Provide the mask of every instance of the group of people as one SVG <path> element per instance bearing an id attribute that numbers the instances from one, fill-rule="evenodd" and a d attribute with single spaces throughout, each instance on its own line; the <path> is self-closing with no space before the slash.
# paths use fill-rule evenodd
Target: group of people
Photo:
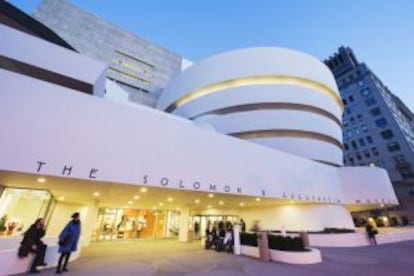
<path id="1" fill-rule="evenodd" d="M 30 268 L 30 273 L 39 273 L 38 266 L 46 266 L 45 257 L 47 246 L 41 239 L 45 234 L 46 230 L 44 218 L 39 218 L 34 222 L 24 234 L 21 244 L 18 251 L 18 257 L 23 258 L 27 257 L 31 253 L 35 254 L 34 260 Z M 58 242 L 59 247 L 58 251 L 60 255 L 56 271 L 57 275 L 68 271 L 67 266 L 71 253 L 77 250 L 77 245 L 79 240 L 81 227 L 80 222 L 80 214 L 76 212 L 71 216 L 72 220 L 66 225 L 60 234 Z"/>
<path id="2" fill-rule="evenodd" d="M 217 251 L 222 251 L 231 252 L 233 251 L 234 241 L 233 224 L 229 221 L 225 222 L 221 221 L 212 223 L 209 221 L 206 228 L 206 233 L 205 248 L 208 249 L 214 248 Z M 245 233 L 246 227 L 245 222 L 241 218 L 240 223 L 241 231 Z"/>

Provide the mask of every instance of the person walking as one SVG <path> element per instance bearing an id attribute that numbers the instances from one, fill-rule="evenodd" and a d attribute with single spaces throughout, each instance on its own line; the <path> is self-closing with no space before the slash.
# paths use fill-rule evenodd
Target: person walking
<path id="1" fill-rule="evenodd" d="M 240 219 L 240 222 L 241 232 L 246 232 L 246 224 L 243 219 Z"/>
<path id="2" fill-rule="evenodd" d="M 372 245 L 377 245 L 376 237 L 374 236 L 379 232 L 371 225 L 372 224 L 368 222 L 366 225 L 366 231 L 371 244 Z"/>
<path id="3" fill-rule="evenodd" d="M 58 252 L 62 254 L 60 255 L 56 272 L 58 274 L 68 271 L 67 266 L 71 253 L 77 250 L 77 246 L 80 235 L 81 228 L 80 219 L 80 214 L 77 212 L 72 215 L 72 219 L 65 227 L 62 231 L 59 236 L 59 247 Z M 63 261 L 63 266 L 61 265 Z"/>
<path id="4" fill-rule="evenodd" d="M 34 222 L 24 234 L 22 242 L 20 247 L 18 251 L 18 256 L 21 258 L 27 257 L 29 254 L 31 252 L 35 254 L 35 257 L 32 264 L 30 269 L 30 273 L 37 273 L 41 272 L 37 268 L 37 266 L 43 266 L 48 265 L 44 262 L 45 254 L 47 249 L 47 245 L 43 243 L 41 239 L 45 234 L 45 224 L 43 218 L 39 218 Z"/>

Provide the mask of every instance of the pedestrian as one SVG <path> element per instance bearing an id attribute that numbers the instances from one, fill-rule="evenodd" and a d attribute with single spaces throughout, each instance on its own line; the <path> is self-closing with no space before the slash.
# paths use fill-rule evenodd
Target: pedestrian
<path id="1" fill-rule="evenodd" d="M 246 224 L 243 219 L 240 219 L 241 232 L 246 232 Z"/>
<path id="2" fill-rule="evenodd" d="M 77 212 L 72 215 L 72 219 L 65 227 L 62 231 L 59 236 L 59 247 L 58 252 L 62 254 L 60 255 L 56 272 L 58 274 L 68 271 L 67 266 L 71 253 L 77 250 L 77 246 L 80 235 L 81 228 L 80 219 L 80 214 Z M 63 266 L 61 265 L 63 261 Z"/>
<path id="3" fill-rule="evenodd" d="M 377 243 L 375 235 L 378 233 L 376 229 L 368 222 L 366 225 L 366 232 L 368 237 L 371 244 L 372 245 L 377 245 Z"/>
<path id="4" fill-rule="evenodd" d="M 34 222 L 24 234 L 23 239 L 19 248 L 18 252 L 18 256 L 21 258 L 27 257 L 29 254 L 31 252 L 35 254 L 35 257 L 32 264 L 30 269 L 30 273 L 37 273 L 41 272 L 37 268 L 37 266 L 44 266 L 48 265 L 44 262 L 45 254 L 47 249 L 47 245 L 43 243 L 41 239 L 45 234 L 45 224 L 43 218 L 39 218 Z"/>

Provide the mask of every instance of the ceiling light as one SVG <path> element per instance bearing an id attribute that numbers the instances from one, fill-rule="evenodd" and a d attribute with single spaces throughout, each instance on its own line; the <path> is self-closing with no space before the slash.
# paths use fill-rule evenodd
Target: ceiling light
<path id="1" fill-rule="evenodd" d="M 245 203 L 241 202 L 240 201 L 239 206 L 243 207 L 245 205 L 243 204 Z"/>
<path id="2" fill-rule="evenodd" d="M 99 197 L 100 195 L 100 193 L 98 192 L 94 192 L 93 195 L 95 197 Z"/>
<path id="3" fill-rule="evenodd" d="M 210 193 L 208 196 L 208 197 L 213 198 L 214 196 L 214 194 Z"/>
<path id="4" fill-rule="evenodd" d="M 383 205 L 381 202 L 380 207 L 384 207 L 384 203 Z"/>
<path id="5" fill-rule="evenodd" d="M 225 203 L 223 201 L 219 201 L 219 205 L 223 205 Z"/>
<path id="6" fill-rule="evenodd" d="M 208 205 L 207 208 L 209 208 L 209 209 L 213 207 L 210 205 Z"/>
<path id="7" fill-rule="evenodd" d="M 173 198 L 172 197 L 168 197 L 167 200 L 168 202 L 172 202 L 173 200 Z"/>
<path id="8" fill-rule="evenodd" d="M 290 203 L 293 204 L 296 202 L 293 200 L 291 200 Z"/>
<path id="9" fill-rule="evenodd" d="M 258 202 L 262 201 L 261 200 L 258 196 L 255 200 Z"/>
<path id="10" fill-rule="evenodd" d="M 133 198 L 136 200 L 138 200 L 140 197 L 137 195 L 136 194 Z"/>
<path id="11" fill-rule="evenodd" d="M 197 198 L 195 201 L 196 204 L 199 204 L 200 202 L 199 198 L 198 200 Z"/>
<path id="12" fill-rule="evenodd" d="M 57 199 L 60 201 L 64 201 L 66 199 L 62 196 L 61 196 Z"/>
<path id="13" fill-rule="evenodd" d="M 156 210 L 157 208 L 158 207 L 154 206 L 153 205 L 152 210 Z"/>
<path id="14" fill-rule="evenodd" d="M 128 204 L 131 205 L 133 204 L 133 201 L 128 201 Z"/>
<path id="15" fill-rule="evenodd" d="M 147 192 L 147 188 L 145 187 L 141 187 L 140 190 L 140 192 L 144 193 Z"/>
<path id="16" fill-rule="evenodd" d="M 165 203 L 161 202 L 160 201 L 159 206 L 163 206 L 164 204 Z"/>
<path id="17" fill-rule="evenodd" d="M 46 179 L 41 177 L 42 178 L 37 178 L 37 182 L 42 183 L 46 182 Z"/>

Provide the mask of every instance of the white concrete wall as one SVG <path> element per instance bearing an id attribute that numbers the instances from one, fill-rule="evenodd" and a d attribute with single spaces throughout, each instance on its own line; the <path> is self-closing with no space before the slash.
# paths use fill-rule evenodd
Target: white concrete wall
<path id="1" fill-rule="evenodd" d="M 79 93 L 74 93 L 69 89 L 0 69 L 0 123 L 3 135 L 0 145 L 0 170 L 61 176 L 63 165 L 73 165 L 72 175 L 66 177 L 91 180 L 90 175 L 91 168 L 96 169 L 96 179 L 102 181 L 161 187 L 160 180 L 166 176 L 171 182 L 166 188 L 193 190 L 192 182 L 200 181 L 200 191 L 210 192 L 209 184 L 215 184 L 219 193 L 238 194 L 237 188 L 241 189 L 241 195 L 260 196 L 283 199 L 292 199 L 304 202 L 339 202 L 345 204 L 355 196 L 365 191 L 365 185 L 356 185 L 344 195 L 342 175 L 337 168 L 317 163 L 310 160 L 217 133 L 196 126 L 187 120 L 155 110 L 143 107 L 131 108 Z M 373 172 L 363 176 L 364 181 L 375 180 L 376 188 L 370 191 L 370 198 L 374 200 L 379 195 L 385 195 L 387 201 L 396 201 L 386 174 Z M 340 227 L 344 226 L 348 221 L 340 206 L 330 208 L 321 216 L 326 205 L 321 205 L 320 208 L 310 208 L 308 212 L 314 212 L 316 218 L 326 216 L 327 220 L 326 225 Z M 38 172 L 38 161 L 47 162 Z M 338 219 L 331 218 L 331 214 L 339 214 Z M 317 229 L 320 225 L 310 224 Z M 305 226 L 309 221 L 303 220 Z M 322 219 L 321 226 L 326 223 Z"/>
<path id="2" fill-rule="evenodd" d="M 318 231 L 330 227 L 354 229 L 354 225 L 350 214 L 345 207 L 341 205 L 325 204 L 308 204 L 304 205 L 296 204 L 288 204 L 288 205 L 251 208 L 242 208 L 239 213 L 240 217 L 246 222 L 246 229 L 250 230 L 254 221 L 259 220 L 259 226 L 265 230 L 280 230 L 283 228 L 289 231 Z"/>
<path id="3" fill-rule="evenodd" d="M 94 94 L 102 96 L 105 86 L 105 70 L 107 65 L 104 63 L 79 54 L 75 52 L 28 34 L 11 28 L 4 25 L 0 24 L 0 37 L 3 38 L 0 44 L 0 55 L 10 58 L 69 77 L 94 85 Z"/>
<path id="4" fill-rule="evenodd" d="M 203 120 L 212 125 L 218 132 L 228 134 L 238 132 L 248 132 L 266 130 L 275 130 L 306 131 L 331 137 L 336 140 L 338 145 L 342 145 L 342 130 L 340 124 L 331 119 L 326 115 L 313 113 L 308 110 L 298 107 L 298 103 L 324 110 L 341 122 L 342 108 L 338 91 L 333 76 L 323 63 L 308 55 L 291 50 L 278 48 L 249 48 L 225 53 L 210 57 L 195 64 L 174 78 L 164 90 L 158 100 L 157 107 L 162 110 L 183 97 L 191 96 L 191 99 L 170 112 L 188 118 L 196 117 L 199 121 Z M 277 143 L 262 143 L 262 139 L 250 139 L 249 141 L 263 145 L 291 152 L 310 159 L 323 161 L 339 165 L 343 165 L 342 149 L 337 145 L 336 153 L 332 155 L 332 144 L 314 135 L 305 139 L 296 139 L 289 141 L 297 146 L 294 152 L 277 137 L 270 137 L 266 139 L 278 141 Z M 319 88 L 304 86 L 300 82 L 282 83 L 272 83 L 271 79 L 267 79 L 260 83 L 248 82 L 231 86 L 217 87 L 214 93 L 206 93 L 194 98 L 192 92 L 202 89 L 207 86 L 232 80 L 241 80 L 255 76 L 286 76 L 307 79 L 329 87 L 334 95 L 328 95 Z M 277 109 L 266 109 L 251 111 L 233 111 L 229 114 L 216 116 L 202 115 L 208 112 L 215 112 L 224 107 L 234 107 L 245 104 L 261 104 L 264 103 L 274 103 L 295 104 L 295 110 Z M 310 152 L 302 149 L 311 147 L 312 141 L 319 141 L 318 151 Z M 295 135 L 305 136 L 302 132 Z M 289 138 L 296 137 L 292 133 Z"/>

